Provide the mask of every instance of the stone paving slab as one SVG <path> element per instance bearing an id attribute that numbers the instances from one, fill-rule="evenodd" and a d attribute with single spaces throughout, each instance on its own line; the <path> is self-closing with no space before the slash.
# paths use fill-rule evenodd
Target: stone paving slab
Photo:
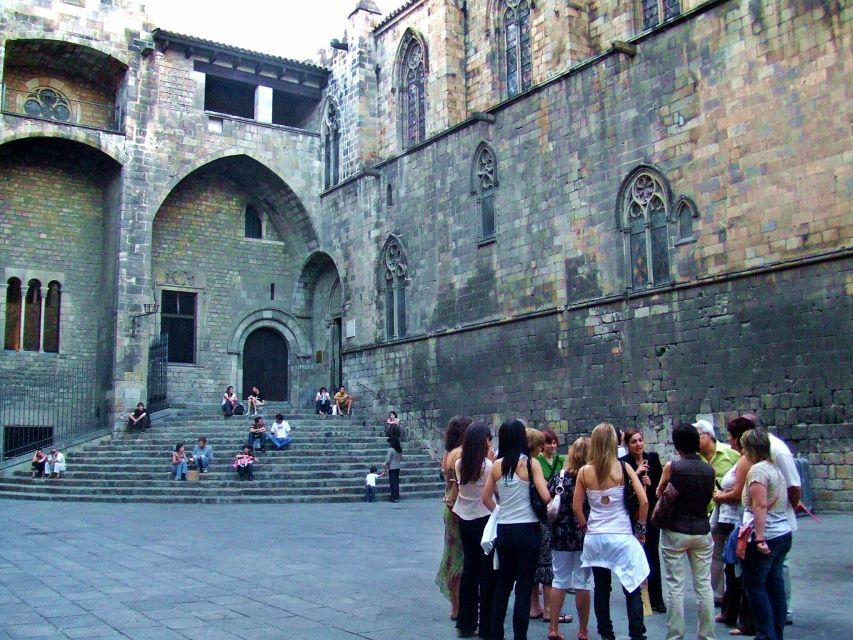
<path id="1" fill-rule="evenodd" d="M 440 500 L 409 500 L 394 504 L 208 505 L 49 503 L 0 500 L 0 638 L 119 638 L 135 640 L 449 640 L 457 636 L 448 618 L 449 606 L 433 584 L 443 537 Z M 843 544 L 853 523 L 852 515 L 827 515 L 823 525 L 801 520 L 793 551 L 795 625 L 786 629 L 787 640 L 839 640 L 853 624 L 853 616 L 846 598 L 853 590 L 853 545 Z M 614 589 L 612 609 L 618 637 L 624 638 L 627 628 L 622 591 Z M 664 638 L 665 615 L 646 618 L 649 640 Z M 546 638 L 547 625 L 532 620 L 529 638 Z M 686 610 L 689 628 L 695 628 L 695 614 L 689 594 Z M 570 638 L 578 631 L 576 625 L 564 625 L 561 630 Z M 728 630 L 719 625 L 717 638 L 729 638 Z M 564 610 L 574 613 L 571 597 Z"/>

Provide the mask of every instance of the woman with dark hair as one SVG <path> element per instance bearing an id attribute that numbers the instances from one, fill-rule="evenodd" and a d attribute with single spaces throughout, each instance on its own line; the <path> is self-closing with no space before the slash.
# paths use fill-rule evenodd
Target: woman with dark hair
<path id="1" fill-rule="evenodd" d="M 461 637 L 473 637 L 476 633 L 478 622 L 478 610 L 481 623 L 481 638 L 486 632 L 486 623 L 490 620 L 496 576 L 493 567 L 493 553 L 484 554 L 480 544 L 490 513 L 482 502 L 482 490 L 493 465 L 494 451 L 491 446 L 492 436 L 489 426 L 485 422 L 479 421 L 471 424 L 466 431 L 461 453 L 455 461 L 455 476 L 458 480 L 458 494 L 452 510 L 459 520 L 459 527 L 464 559 L 459 590 L 459 608 L 456 626 Z"/>
<path id="2" fill-rule="evenodd" d="M 744 456 L 751 462 L 743 491 L 744 526 L 752 526 L 752 531 L 743 561 L 743 583 L 748 595 L 756 629 L 756 640 L 782 640 L 786 617 L 786 605 L 783 572 L 783 563 L 792 543 L 792 528 L 787 517 L 787 483 L 783 474 L 771 459 L 771 445 L 768 433 L 763 428 L 755 428 L 745 432 L 741 438 Z"/>
<path id="3" fill-rule="evenodd" d="M 495 547 L 499 565 L 493 604 L 493 615 L 489 631 L 481 634 L 494 640 L 504 640 L 504 622 L 510 594 L 515 584 L 515 598 L 513 616 L 514 640 L 527 640 L 530 600 L 541 541 L 540 524 L 531 505 L 530 487 L 532 482 L 541 499 L 547 503 L 551 498 L 539 461 L 528 457 L 528 440 L 524 425 L 519 419 L 509 419 L 499 428 L 499 450 L 502 457 L 496 460 L 484 486 L 482 499 L 485 506 L 491 511 L 496 508 L 495 494 L 499 494 L 500 506 L 497 516 L 497 535 Z"/>
<path id="4" fill-rule="evenodd" d="M 174 480 L 179 481 L 185 481 L 186 479 L 188 468 L 187 460 L 185 452 L 185 446 L 183 442 L 176 443 L 176 445 L 171 457 L 171 466 Z"/>
<path id="5" fill-rule="evenodd" d="M 390 498 L 391 502 L 398 502 L 400 497 L 399 486 L 399 476 L 402 458 L 402 447 L 399 438 L 394 435 L 388 437 L 387 441 L 389 446 L 384 464 L 385 469 L 389 476 L 390 492 Z"/>
<path id="6" fill-rule="evenodd" d="M 390 411 L 387 419 L 386 420 L 386 436 L 389 437 L 392 435 L 396 435 L 399 439 L 401 435 L 400 423 L 397 412 L 393 411 Z"/>
<path id="7" fill-rule="evenodd" d="M 221 406 L 224 416 L 227 417 L 234 415 L 235 411 L 239 405 L 239 400 L 232 385 L 228 385 L 225 391 L 222 395 L 222 401 Z"/>
<path id="8" fill-rule="evenodd" d="M 469 417 L 464 415 L 455 415 L 448 423 L 445 434 L 445 450 L 441 462 L 441 471 L 446 483 L 445 489 L 443 517 L 445 530 L 444 541 L 444 550 L 435 581 L 442 594 L 450 600 L 451 606 L 450 620 L 457 620 L 459 608 L 459 594 L 460 582 L 463 566 L 463 554 L 458 517 L 452 511 L 456 498 L 457 486 L 455 472 L 455 462 L 460 454 L 466 430 L 473 420 Z"/>
<path id="9" fill-rule="evenodd" d="M 535 619 L 542 617 L 548 623 L 551 616 L 549 609 L 551 587 L 553 576 L 551 545 L 551 527 L 542 524 L 542 538 L 537 569 L 534 577 L 535 581 L 531 599 L 530 618 Z M 541 432 L 544 439 L 541 450 L 535 454 L 536 459 L 540 462 L 546 482 L 550 482 L 563 466 L 564 458 L 557 452 L 558 440 L 557 434 L 552 429 L 545 429 Z M 559 622 L 568 623 L 572 621 L 571 615 L 563 615 L 558 612 Z M 541 606 L 539 596 L 541 590 L 543 596 Z M 535 455 L 531 449 L 530 454 Z"/>
<path id="10" fill-rule="evenodd" d="M 645 640 L 641 585 L 650 572 L 641 544 L 645 541 L 648 501 L 641 483 L 633 469 L 617 460 L 616 431 L 610 423 L 600 423 L 592 432 L 588 462 L 578 473 L 573 499 L 573 512 L 580 528 L 585 534 L 581 567 L 592 568 L 594 585 L 594 608 L 599 636 L 604 640 L 615 640 L 612 621 L 610 614 L 611 572 L 615 572 L 625 592 L 630 640 Z M 636 523 L 632 522 L 625 503 L 626 485 L 630 486 L 640 503 Z M 590 510 L 588 517 L 584 510 L 584 501 L 588 501 Z"/>
<path id="11" fill-rule="evenodd" d="M 623 441 L 628 453 L 618 459 L 628 464 L 635 471 L 643 486 L 649 503 L 649 514 L 653 513 L 657 500 L 656 492 L 662 475 L 662 467 L 660 459 L 657 453 L 645 450 L 645 445 L 642 430 L 635 428 L 629 428 L 624 431 Z M 660 530 L 648 522 L 646 540 L 643 546 L 650 569 L 650 574 L 648 580 L 649 598 L 652 609 L 660 613 L 666 613 L 662 589 L 659 550 Z"/>
<path id="12" fill-rule="evenodd" d="M 671 525 L 661 531 L 660 546 L 668 588 L 667 638 L 685 638 L 684 601 L 684 561 L 686 556 L 691 570 L 697 610 L 699 640 L 713 640 L 715 636 L 714 627 L 714 602 L 711 581 L 711 566 L 713 550 L 707 507 L 714 491 L 715 469 L 699 456 L 700 438 L 697 429 L 690 423 L 681 423 L 673 429 L 672 440 L 680 459 L 665 465 L 657 491 L 657 497 L 662 496 L 671 482 L 677 493 L 672 506 Z"/>

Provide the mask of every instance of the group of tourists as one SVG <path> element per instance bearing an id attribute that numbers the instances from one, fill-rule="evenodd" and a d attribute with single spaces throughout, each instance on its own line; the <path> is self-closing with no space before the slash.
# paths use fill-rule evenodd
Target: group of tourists
<path id="1" fill-rule="evenodd" d="M 450 420 L 446 432 L 442 471 L 446 480 L 445 547 L 436 582 L 448 598 L 459 636 L 502 640 L 509 597 L 516 590 L 512 623 L 514 640 L 526 640 L 531 619 L 543 618 L 549 623 L 548 640 L 563 640 L 559 625 L 574 621 L 572 615 L 562 613 L 566 592 L 573 592 L 578 619 L 578 640 L 588 640 L 591 603 L 600 638 L 615 639 L 610 612 L 611 575 L 615 573 L 626 597 L 629 638 L 646 639 L 642 590 L 646 589 L 651 610 L 667 616 L 667 640 L 686 637 L 683 597 L 686 568 L 690 571 L 698 612 L 698 639 L 715 639 L 715 621 L 732 627 L 731 635 L 755 635 L 758 640 L 782 640 L 786 620 L 790 620 L 790 589 L 786 589 L 784 568 L 791 541 L 800 483 L 793 457 L 785 443 L 762 428 L 756 415 L 746 415 L 727 423 L 729 445 L 717 441 L 713 424 L 704 420 L 676 425 L 671 432 L 677 458 L 663 464 L 658 454 L 646 450 L 642 430 L 630 428 L 621 433 L 607 422 L 595 427 L 589 437 L 576 438 L 565 457 L 557 453 L 557 434 L 528 428 L 519 419 L 506 420 L 498 430 L 499 451 L 494 450 L 490 425 L 459 415 Z M 722 608 L 715 618 L 714 605 Z"/>

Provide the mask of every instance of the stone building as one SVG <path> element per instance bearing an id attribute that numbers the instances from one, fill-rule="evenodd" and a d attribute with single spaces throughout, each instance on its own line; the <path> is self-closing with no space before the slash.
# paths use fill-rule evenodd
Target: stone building
<path id="1" fill-rule="evenodd" d="M 847 478 L 853 402 L 851 315 L 851 11 L 842 3 L 805 0 L 589 0 L 409 0 L 385 16 L 371 0 L 354 0 L 345 32 L 317 63 L 295 61 L 157 29 L 132 0 L 10 0 L 0 12 L 0 63 L 3 91 L 0 121 L 0 258 L 5 349 L 0 355 L 0 377 L 11 385 L 82 363 L 95 368 L 97 415 L 118 428 L 128 407 L 148 398 L 151 338 L 168 333 L 168 392 L 171 401 L 216 403 L 226 383 L 243 395 L 256 380 L 271 398 L 308 407 L 317 387 L 347 383 L 364 407 L 401 406 L 410 420 L 439 426 L 454 412 L 500 417 L 516 414 L 569 433 L 584 432 L 601 419 L 643 425 L 653 438 L 681 419 L 712 413 L 719 426 L 738 411 L 754 410 L 811 456 L 818 488 L 849 504 L 853 481 Z"/>

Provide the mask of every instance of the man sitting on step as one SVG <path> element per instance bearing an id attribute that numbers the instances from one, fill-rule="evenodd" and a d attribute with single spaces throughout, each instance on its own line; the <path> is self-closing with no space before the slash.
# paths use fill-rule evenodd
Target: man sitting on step
<path id="1" fill-rule="evenodd" d="M 283 414 L 279 413 L 275 415 L 275 420 L 271 427 L 271 432 L 267 437 L 277 450 L 286 449 L 293 440 L 289 435 L 291 428 L 288 423 L 284 418 Z"/>
<path id="2" fill-rule="evenodd" d="M 254 450 L 264 450 L 264 443 L 267 438 L 265 422 L 261 416 L 256 416 L 249 430 L 249 434 L 247 442 L 247 446 Z"/>
<path id="3" fill-rule="evenodd" d="M 345 386 L 341 385 L 339 391 L 334 396 L 334 400 L 337 413 L 340 416 L 346 414 L 351 415 L 353 402 L 354 400 L 353 396 L 347 393 Z"/>
<path id="4" fill-rule="evenodd" d="M 199 473 L 206 473 L 211 461 L 213 460 L 213 449 L 207 444 L 207 440 L 204 436 L 198 439 L 198 444 L 194 447 L 193 458 L 196 464 Z"/>

